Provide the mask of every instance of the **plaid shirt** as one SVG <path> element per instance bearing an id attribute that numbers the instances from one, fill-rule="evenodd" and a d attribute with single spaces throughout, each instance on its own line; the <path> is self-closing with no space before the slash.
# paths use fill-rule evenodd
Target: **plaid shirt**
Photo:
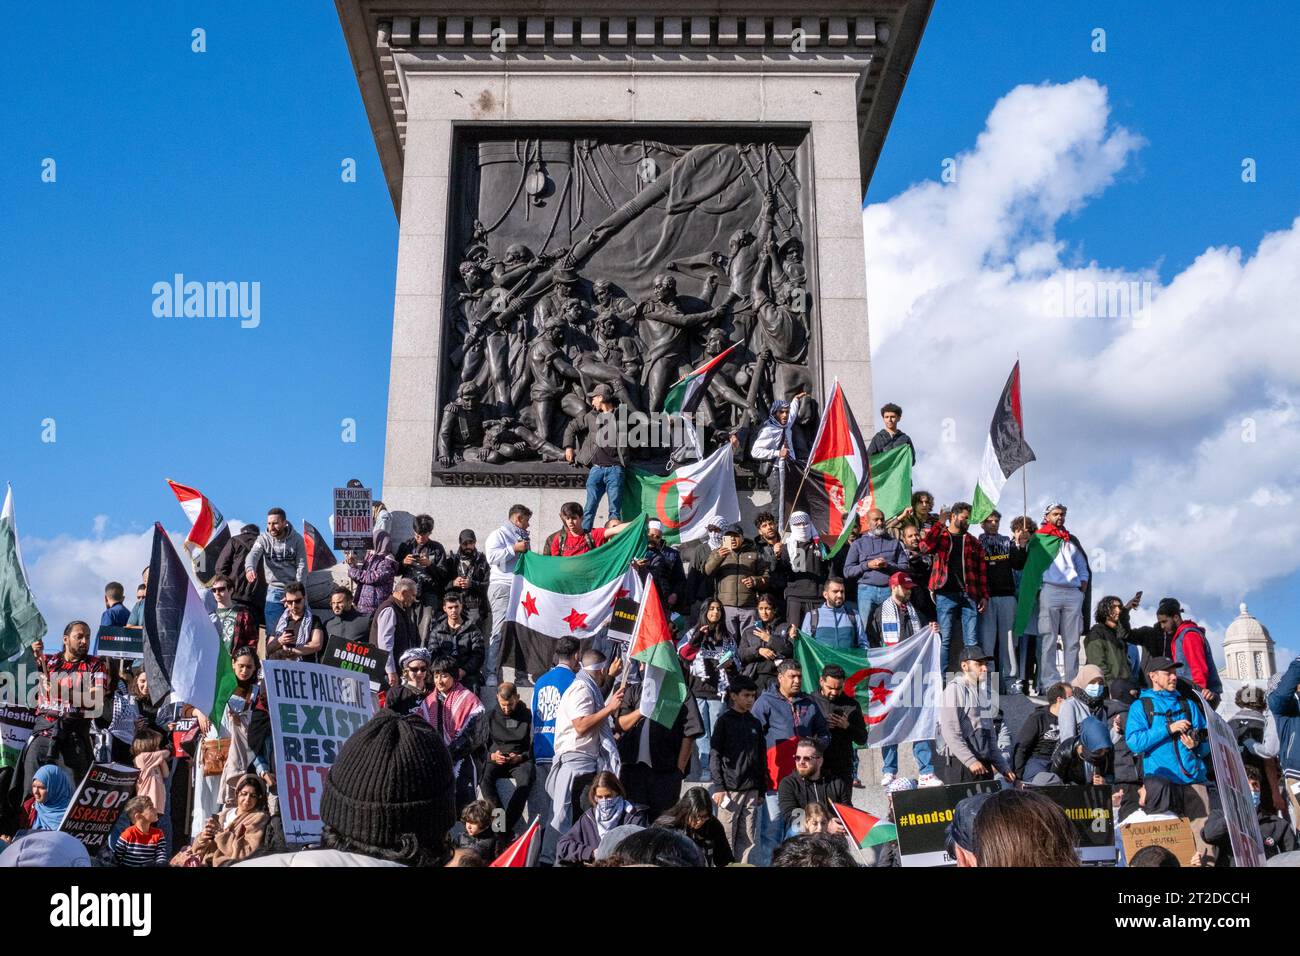
<path id="1" fill-rule="evenodd" d="M 107 673 L 103 661 L 97 657 L 87 657 L 77 661 L 68 662 L 61 653 L 44 655 L 44 669 L 49 681 L 43 681 L 38 699 L 37 714 L 51 718 L 70 717 L 93 717 L 99 714 L 92 709 L 86 709 L 85 704 L 91 692 L 97 692 L 102 697 L 106 687 Z"/>
<path id="2" fill-rule="evenodd" d="M 919 545 L 920 552 L 933 555 L 929 586 L 929 591 L 938 592 L 947 581 L 949 557 L 951 548 L 951 536 L 946 525 L 936 522 L 925 534 Z M 989 596 L 986 559 L 982 547 L 973 535 L 965 533 L 963 543 L 963 578 L 966 594 L 977 603 Z"/>

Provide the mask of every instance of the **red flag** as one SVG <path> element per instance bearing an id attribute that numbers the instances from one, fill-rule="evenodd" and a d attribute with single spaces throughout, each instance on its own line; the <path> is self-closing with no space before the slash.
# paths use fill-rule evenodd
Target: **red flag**
<path id="1" fill-rule="evenodd" d="M 523 835 L 511 843 L 509 847 L 488 866 L 492 867 L 526 867 L 535 866 L 541 848 L 540 829 L 541 818 L 536 818 Z"/>
<path id="2" fill-rule="evenodd" d="M 168 484 L 192 524 L 186 537 L 185 546 L 199 581 L 206 586 L 215 573 L 217 561 L 225 545 L 230 539 L 230 530 L 225 519 L 217 508 L 198 490 L 167 479 Z"/>

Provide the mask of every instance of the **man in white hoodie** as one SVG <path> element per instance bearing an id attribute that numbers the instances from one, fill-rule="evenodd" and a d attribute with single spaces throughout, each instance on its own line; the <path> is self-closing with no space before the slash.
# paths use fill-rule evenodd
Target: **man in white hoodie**
<path id="1" fill-rule="evenodd" d="M 1061 539 L 1061 546 L 1052 564 L 1044 571 L 1039 598 L 1038 632 L 1040 636 L 1040 650 L 1039 685 L 1045 687 L 1073 676 L 1079 669 L 1081 639 L 1084 629 L 1083 603 L 1090 578 L 1090 571 L 1086 556 L 1076 540 L 1065 529 L 1066 506 L 1058 503 L 1050 506 L 1045 514 L 1045 523 L 1039 533 L 1046 531 Z M 1058 634 L 1063 648 L 1064 668 L 1058 667 L 1056 650 Z"/>
<path id="2" fill-rule="evenodd" d="M 491 616 L 491 630 L 484 668 L 484 691 L 498 684 L 504 625 L 508 619 L 510 594 L 518 556 L 530 549 L 528 528 L 532 513 L 525 505 L 515 504 L 509 510 L 507 520 L 487 536 L 484 549 L 490 569 L 488 589 L 488 598 Z"/>

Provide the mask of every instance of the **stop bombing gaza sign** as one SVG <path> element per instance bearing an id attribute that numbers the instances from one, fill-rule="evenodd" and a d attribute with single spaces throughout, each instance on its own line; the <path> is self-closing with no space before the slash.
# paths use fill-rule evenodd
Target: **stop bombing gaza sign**
<path id="1" fill-rule="evenodd" d="M 374 714 L 374 701 L 366 673 L 350 673 L 334 667 L 302 662 L 268 660 L 263 663 L 274 744 L 277 788 L 286 841 L 299 845 L 317 841 L 321 833 L 320 804 L 327 776 L 344 742 Z"/>

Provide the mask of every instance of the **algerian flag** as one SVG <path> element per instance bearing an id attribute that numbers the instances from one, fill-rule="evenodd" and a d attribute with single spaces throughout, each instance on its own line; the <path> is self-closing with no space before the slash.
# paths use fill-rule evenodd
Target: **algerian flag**
<path id="1" fill-rule="evenodd" d="M 1005 386 L 991 423 L 979 477 L 973 499 L 972 525 L 980 523 L 994 510 L 1006 481 L 1017 470 L 1036 458 L 1024 436 L 1020 396 L 1019 365 L 1017 361 Z"/>
<path id="2" fill-rule="evenodd" d="M 144 660 L 152 702 L 158 705 L 169 692 L 174 702 L 186 703 L 207 714 L 215 724 L 219 721 L 236 684 L 231 658 L 223 643 L 217 626 L 211 619 L 178 553 L 161 525 L 156 522 L 149 571 L 149 582 L 144 611 Z"/>
<path id="3" fill-rule="evenodd" d="M 644 556 L 647 548 L 646 520 L 643 515 L 604 544 L 583 554 L 568 557 L 550 556 L 531 551 L 521 554 L 516 564 L 505 628 L 503 659 L 537 678 L 553 666 L 553 642 L 564 635 L 588 641 L 608 625 L 616 601 L 621 598 L 639 599 L 642 582 L 630 563 Z"/>
<path id="4" fill-rule="evenodd" d="M 897 831 L 895 826 L 871 814 L 848 805 L 832 802 L 832 807 L 844 828 L 849 841 L 857 848 L 868 848 L 897 839 Z"/>
<path id="5" fill-rule="evenodd" d="M 688 695 L 688 691 L 671 629 L 653 577 L 649 575 L 633 632 L 629 656 L 644 665 L 639 708 L 643 715 L 666 728 L 671 729 Z"/>
<path id="6" fill-rule="evenodd" d="M 7 488 L 3 508 L 0 512 L 0 672 L 11 674 L 11 687 L 23 687 L 23 673 L 35 674 L 36 662 L 29 649 L 30 645 L 44 637 L 48 628 L 30 589 L 20 550 L 11 488 Z"/>
<path id="7" fill-rule="evenodd" d="M 809 467 L 803 480 L 799 499 L 822 540 L 833 543 L 828 549 L 828 557 L 835 555 L 847 542 L 856 518 L 856 507 L 869 491 L 866 446 L 837 379 L 822 416 L 809 456 Z"/>
<path id="8" fill-rule="evenodd" d="M 733 452 L 730 444 L 725 444 L 706 459 L 679 467 L 666 477 L 635 468 L 626 469 L 623 502 L 623 512 L 630 520 L 641 514 L 661 521 L 663 538 L 670 543 L 688 542 L 706 537 L 708 524 L 723 526 L 741 520 L 736 488 Z"/>

